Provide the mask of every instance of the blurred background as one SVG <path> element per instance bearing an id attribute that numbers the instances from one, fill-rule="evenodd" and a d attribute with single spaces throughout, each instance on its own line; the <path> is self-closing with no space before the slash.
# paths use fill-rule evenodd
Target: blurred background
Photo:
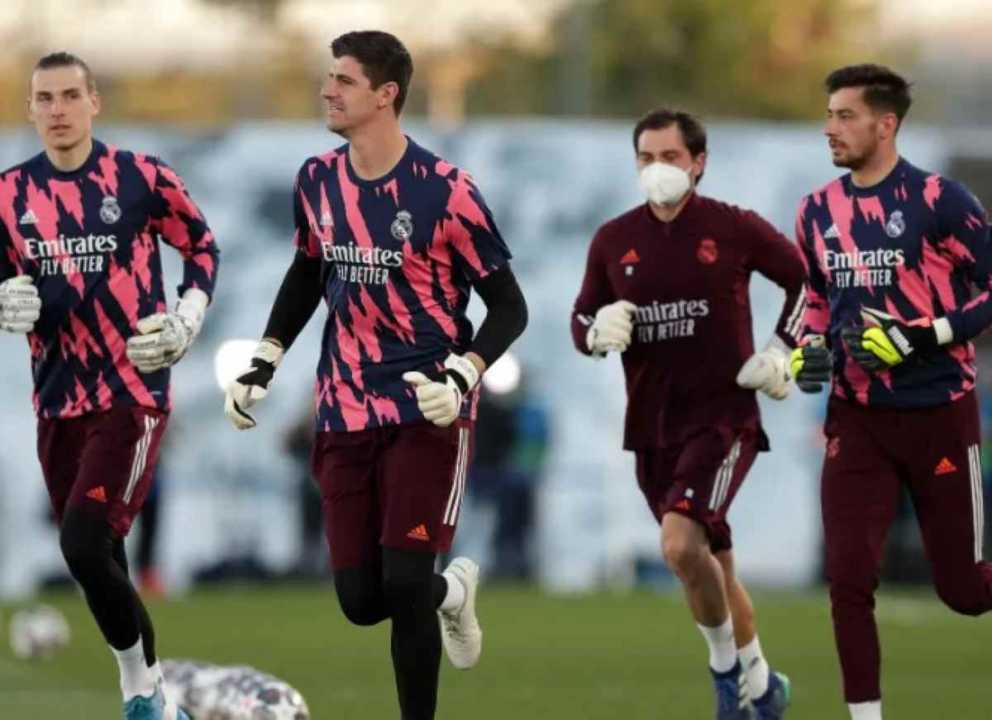
<path id="1" fill-rule="evenodd" d="M 356 28 L 396 32 L 414 54 L 415 73 L 403 124 L 411 137 L 474 174 L 509 245 L 530 309 L 530 326 L 507 359 L 489 373 L 467 503 L 459 523 L 456 551 L 476 556 L 493 585 L 491 614 L 511 626 L 566 603 L 580 611 L 577 634 L 630 613 L 628 627 L 639 639 L 669 625 L 673 643 L 695 642 L 676 584 L 660 559 L 657 528 L 636 487 L 632 458 L 620 449 L 624 400 L 619 362 L 594 363 L 573 350 L 567 325 L 591 237 L 599 224 L 640 202 L 629 132 L 638 116 L 662 104 L 697 112 L 710 130 L 710 158 L 701 193 L 757 210 L 790 237 L 799 197 L 836 176 L 821 131 L 824 75 L 839 65 L 867 61 L 888 63 L 915 81 L 915 104 L 900 137 L 900 149 L 913 163 L 964 180 L 988 207 L 992 200 L 992 47 L 992 7 L 986 1 L 874 0 L 617 0 L 175 0 L 5 0 L 0 12 L 0 167 L 16 164 L 41 148 L 24 115 L 30 67 L 44 53 L 65 48 L 90 62 L 104 101 L 96 136 L 124 147 L 161 156 L 182 174 L 223 248 L 220 282 L 203 334 L 173 374 L 175 406 L 160 463 L 155 501 L 129 539 L 137 575 L 173 633 L 192 617 L 223 617 L 228 608 L 242 608 L 245 624 L 277 623 L 273 608 L 298 602 L 305 617 L 319 614 L 335 644 L 353 632 L 340 621 L 327 579 L 319 503 L 307 473 L 312 382 L 324 311 L 319 311 L 288 355 L 252 433 L 236 433 L 223 417 L 221 380 L 239 367 L 264 325 L 277 288 L 292 256 L 291 183 L 302 161 L 341 143 L 322 126 L 318 93 L 333 36 Z M 761 402 L 773 451 L 759 458 L 731 512 L 740 573 L 762 592 L 785 640 L 797 628 L 814 626 L 815 638 L 792 650 L 812 679 L 803 718 L 821 717 L 814 698 L 840 710 L 825 596 L 820 588 L 822 544 L 818 504 L 823 398 L 794 395 L 784 403 Z M 27 349 L 22 339 L 6 335 L 0 342 L 0 608 L 44 597 L 79 617 L 83 658 L 91 651 L 101 672 L 87 688 L 102 703 L 110 665 L 75 597 L 56 589 L 68 585 L 36 458 Z M 881 623 L 929 628 L 919 647 L 939 636 L 948 658 L 966 659 L 970 633 L 940 612 L 928 590 L 896 596 Z M 926 586 L 930 575 L 908 503 L 889 540 L 887 581 Z M 349 677 L 333 688 L 304 674 L 304 695 L 322 698 L 343 717 L 368 696 Z M 759 277 L 751 285 L 757 344 L 766 341 L 781 306 L 782 292 Z M 263 664 L 240 645 L 201 639 L 199 630 L 173 646 L 176 653 L 214 654 L 235 662 Z M 32 682 L 0 657 L 0 689 L 37 700 Z M 533 710 L 541 695 L 516 676 L 503 700 Z M 615 677 L 599 695 L 644 717 L 623 682 Z M 892 665 L 899 674 L 906 718 L 915 717 L 913 668 Z M 274 654 L 265 670 L 301 674 L 304 656 Z M 382 675 L 382 710 L 362 717 L 389 717 L 389 673 Z M 182 275 L 174 253 L 165 248 L 170 290 Z M 382 643 L 368 652 L 375 673 L 387 669 Z M 310 640 L 314 664 L 326 660 L 326 646 Z M 524 653 L 510 642 L 492 663 Z M 579 700 L 583 708 L 569 717 L 604 717 Z M 631 637 L 610 646 L 622 657 Z M 285 647 L 300 649 L 287 630 Z"/>

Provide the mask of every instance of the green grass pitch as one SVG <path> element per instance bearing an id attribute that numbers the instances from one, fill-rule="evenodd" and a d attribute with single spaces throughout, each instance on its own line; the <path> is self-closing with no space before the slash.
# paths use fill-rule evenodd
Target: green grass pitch
<path id="1" fill-rule="evenodd" d="M 438 719 L 495 720 L 514 718 L 605 720 L 646 719 L 699 720 L 713 717 L 704 645 L 677 594 L 633 593 L 556 598 L 528 589 L 483 587 L 479 599 L 485 642 L 481 665 L 469 672 L 455 671 L 443 661 Z M 165 657 L 187 657 L 225 664 L 249 664 L 289 681 L 306 696 L 315 720 L 394 720 L 398 718 L 388 653 L 388 623 L 371 629 L 350 627 L 339 613 L 331 586 L 232 587 L 196 592 L 183 599 L 150 604 L 158 632 L 160 653 Z M 977 720 L 992 718 L 992 696 L 988 678 L 992 629 L 987 620 L 954 616 L 928 593 L 881 595 L 878 610 L 884 652 L 883 683 L 886 717 L 911 720 L 941 717 Z M 36 720 L 104 720 L 120 716 L 115 665 L 78 595 L 66 592 L 42 598 L 66 612 L 74 633 L 71 647 L 50 662 L 26 663 L 13 659 L 5 641 L 0 648 L 0 717 Z M 789 717 L 798 720 L 842 720 L 848 716 L 842 700 L 825 592 L 812 591 L 803 594 L 760 593 L 755 597 L 763 645 L 772 664 L 792 676 L 795 702 Z M 14 607 L 1 608 L 5 619 Z"/>

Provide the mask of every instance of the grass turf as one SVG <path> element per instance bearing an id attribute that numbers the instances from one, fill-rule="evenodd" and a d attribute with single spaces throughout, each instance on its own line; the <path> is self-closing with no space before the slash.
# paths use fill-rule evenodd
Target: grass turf
<path id="1" fill-rule="evenodd" d="M 482 663 L 471 672 L 455 671 L 443 661 L 438 718 L 481 720 L 517 718 L 612 720 L 634 719 L 699 720 L 714 716 L 703 644 L 678 595 L 644 592 L 559 598 L 528 589 L 491 587 L 480 593 L 480 616 L 486 637 Z M 162 656 L 202 659 L 222 664 L 249 664 L 287 680 L 304 694 L 315 720 L 394 720 L 398 718 L 388 647 L 388 623 L 370 629 L 352 627 L 341 617 L 330 586 L 235 586 L 193 593 L 182 600 L 150 603 Z M 907 720 L 941 717 L 976 719 L 992 717 L 987 683 L 989 622 L 953 615 L 928 594 L 882 594 L 878 610 L 884 653 L 883 684 L 886 716 Z M 115 665 L 82 602 L 74 592 L 43 596 L 42 600 L 65 611 L 74 632 L 71 647 L 49 662 L 26 663 L 13 659 L 5 642 L 0 648 L 0 717 L 39 720 L 103 720 L 121 716 Z M 791 676 L 795 693 L 789 717 L 804 720 L 846 719 L 825 593 L 813 591 L 807 594 L 763 593 L 756 596 L 762 643 L 772 664 Z M 2 607 L 5 619 L 15 607 Z"/>

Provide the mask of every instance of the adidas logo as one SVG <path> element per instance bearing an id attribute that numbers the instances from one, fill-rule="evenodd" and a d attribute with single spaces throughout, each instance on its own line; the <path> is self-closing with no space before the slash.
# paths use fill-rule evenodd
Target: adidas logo
<path id="1" fill-rule="evenodd" d="M 420 524 L 407 533 L 407 537 L 415 540 L 424 541 L 429 541 L 430 539 L 425 525 Z"/>
<path id="2" fill-rule="evenodd" d="M 325 212 L 321 214 L 320 222 L 321 227 L 329 227 L 333 226 L 333 218 L 330 212 Z"/>
<path id="3" fill-rule="evenodd" d="M 85 493 L 85 496 L 98 502 L 105 503 L 107 502 L 107 498 L 104 486 L 98 486 L 91 489 Z"/>
<path id="4" fill-rule="evenodd" d="M 640 258 L 636 250 L 632 248 L 620 259 L 620 264 L 632 264 L 640 262 Z"/>
<path id="5" fill-rule="evenodd" d="M 836 224 L 832 224 L 823 235 L 823 239 L 840 239 L 840 234 Z"/>
<path id="6" fill-rule="evenodd" d="M 29 209 L 19 218 L 19 224 L 26 225 L 30 225 L 37 224 L 38 219 L 33 210 Z"/>
<path id="7" fill-rule="evenodd" d="M 934 471 L 935 476 L 939 476 L 949 474 L 957 471 L 956 467 L 946 456 L 941 459 Z"/>

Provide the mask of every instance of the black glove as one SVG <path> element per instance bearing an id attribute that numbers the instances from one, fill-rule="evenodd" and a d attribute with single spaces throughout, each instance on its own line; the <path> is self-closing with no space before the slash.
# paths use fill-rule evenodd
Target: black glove
<path id="1" fill-rule="evenodd" d="M 864 327 L 849 326 L 842 329 L 842 337 L 852 357 L 865 369 L 872 372 L 888 369 L 903 362 L 913 353 L 924 354 L 939 347 L 937 335 L 932 322 L 928 319 L 912 324 L 905 323 L 886 313 L 872 309 L 866 308 L 861 311 Z"/>
<path id="2" fill-rule="evenodd" d="M 792 351 L 790 359 L 790 368 L 792 376 L 800 390 L 807 393 L 817 393 L 821 391 L 824 383 L 830 383 L 833 369 L 833 360 L 831 350 L 826 347 L 825 339 L 821 334 L 804 337 L 803 344 Z"/>

